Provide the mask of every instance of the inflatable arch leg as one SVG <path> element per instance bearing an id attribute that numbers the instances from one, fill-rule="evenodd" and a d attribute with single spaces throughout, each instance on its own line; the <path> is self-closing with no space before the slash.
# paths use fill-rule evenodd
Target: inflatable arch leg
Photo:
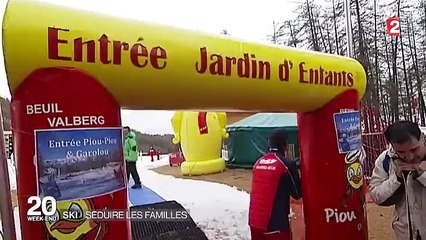
<path id="1" fill-rule="evenodd" d="M 113 221 L 109 222 L 80 219 L 69 222 L 59 214 L 56 221 L 34 222 L 28 221 L 25 217 L 29 208 L 35 204 L 27 202 L 29 196 L 37 196 L 42 188 L 58 199 L 57 209 L 65 211 L 73 205 L 83 211 L 101 209 L 117 209 L 128 210 L 128 205 L 125 175 L 119 167 L 113 170 L 121 170 L 122 175 L 116 175 L 120 179 L 108 183 L 113 184 L 117 182 L 122 184 L 109 190 L 117 190 L 111 193 L 96 192 L 97 196 L 74 198 L 79 195 L 73 195 L 74 200 L 66 201 L 59 201 L 67 192 L 67 188 L 85 187 L 85 192 L 100 186 L 96 185 L 88 179 L 86 183 L 76 181 L 68 186 L 61 185 L 63 175 L 56 170 L 61 168 L 63 173 L 66 167 L 58 161 L 53 161 L 50 165 L 40 164 L 46 159 L 51 158 L 50 153 L 57 153 L 52 159 L 76 159 L 66 157 L 67 153 L 59 149 L 75 150 L 73 154 L 80 150 L 88 151 L 88 144 L 97 144 L 88 139 L 96 136 L 103 139 L 109 138 L 111 143 L 121 135 L 121 129 L 120 106 L 113 97 L 97 80 L 85 73 L 71 68 L 46 68 L 36 70 L 25 79 L 13 95 L 11 106 L 12 114 L 12 124 L 16 149 L 18 197 L 22 235 L 22 239 L 76 239 L 99 240 L 130 239 L 129 223 L 125 221 Z M 118 154 L 109 155 L 118 161 L 110 163 L 118 166 L 123 165 L 122 142 L 118 141 Z M 42 182 L 46 176 L 48 169 L 53 169 L 49 182 Z M 110 128 L 118 127 L 120 131 L 115 131 L 115 136 L 107 134 Z M 105 142 L 97 146 L 101 150 L 109 149 Z M 85 130 L 76 134 L 64 133 L 65 129 L 72 131 Z M 49 135 L 35 135 L 36 130 L 41 130 Z M 89 132 L 93 130 L 100 130 L 105 132 L 94 135 Z M 115 174 L 112 170 L 104 177 L 109 179 Z M 48 190 L 44 188 L 48 183 L 53 186 Z M 73 140 L 75 148 L 69 146 Z M 73 167 L 84 163 L 73 163 Z M 48 131 L 62 128 L 62 131 Z"/>
<path id="2" fill-rule="evenodd" d="M 345 154 L 340 154 L 336 140 L 336 131 L 334 115 L 342 111 L 359 109 L 358 93 L 353 90 L 348 90 L 322 108 L 313 112 L 298 114 L 299 137 L 301 154 L 301 172 L 305 222 L 306 226 L 306 240 L 323 239 L 348 239 L 353 240 L 368 239 L 368 233 L 365 200 L 365 193 L 363 184 L 362 169 L 359 163 L 360 159 L 354 159 L 349 164 Z M 355 169 L 354 174 L 346 174 L 351 172 L 350 168 Z M 360 121 L 352 118 L 352 122 Z"/>

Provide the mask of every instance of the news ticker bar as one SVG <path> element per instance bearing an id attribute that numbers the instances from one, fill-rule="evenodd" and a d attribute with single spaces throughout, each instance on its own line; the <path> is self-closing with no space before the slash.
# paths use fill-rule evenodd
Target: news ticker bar
<path id="1" fill-rule="evenodd" d="M 92 210 L 83 212 L 83 211 L 58 210 L 55 214 L 48 216 L 43 215 L 33 216 L 28 215 L 27 218 L 28 221 L 42 221 L 55 222 L 60 220 L 71 221 L 82 221 L 86 220 L 107 221 L 124 221 L 128 220 L 145 221 L 186 221 L 191 218 L 188 210 L 164 209 L 149 209 L 147 210 Z"/>

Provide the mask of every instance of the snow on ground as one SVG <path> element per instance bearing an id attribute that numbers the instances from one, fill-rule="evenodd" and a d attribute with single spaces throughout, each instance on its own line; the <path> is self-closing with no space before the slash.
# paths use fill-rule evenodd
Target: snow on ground
<path id="1" fill-rule="evenodd" d="M 16 174 L 14 161 L 11 159 L 7 159 L 8 167 L 9 178 L 11 190 L 16 190 Z"/>
<path id="2" fill-rule="evenodd" d="M 20 220 L 19 211 L 18 207 L 15 207 L 14 212 L 15 224 L 16 234 L 17 240 L 21 240 L 22 239 L 20 229 L 21 229 L 20 224 Z"/>
<path id="3" fill-rule="evenodd" d="M 139 161 L 138 165 L 139 163 L 143 163 L 142 165 L 145 170 L 156 168 L 162 166 L 169 165 L 169 156 L 167 155 L 160 155 L 160 160 L 156 160 L 157 158 L 155 157 L 155 161 L 153 162 L 151 162 L 151 160 L 150 156 L 147 156 L 139 157 L 139 160 L 143 159 L 142 160 L 142 161 L 143 162 Z M 140 165 L 139 166 L 140 168 Z"/>
<path id="4" fill-rule="evenodd" d="M 194 220 L 205 233 L 209 239 L 231 240 L 250 239 L 250 232 L 248 226 L 248 218 L 249 194 L 226 185 L 198 180 L 183 179 L 175 178 L 171 176 L 158 174 L 150 169 L 160 166 L 169 165 L 168 158 L 166 155 L 158 161 L 151 162 L 149 157 L 142 157 L 142 161 L 138 161 L 138 170 L 141 177 L 142 184 L 148 187 L 167 200 L 175 200 L 188 209 L 191 216 Z"/>
<path id="5" fill-rule="evenodd" d="M 150 161 L 150 157 L 142 157 L 142 161 L 138 161 L 138 169 L 141 177 L 142 183 L 154 191 L 167 200 L 175 200 L 189 210 L 191 216 L 198 225 L 206 234 L 209 239 L 214 240 L 218 239 L 223 240 L 235 240 L 250 239 L 250 232 L 247 224 L 248 216 L 249 194 L 231 187 L 221 184 L 197 180 L 181 179 L 159 174 L 150 169 L 169 164 L 168 156 L 164 155 L 160 159 L 153 162 Z M 21 240 L 19 216 L 18 207 L 14 210 L 17 239 Z M 12 186 L 16 189 L 16 175 L 13 164 L 11 163 L 9 171 Z"/>

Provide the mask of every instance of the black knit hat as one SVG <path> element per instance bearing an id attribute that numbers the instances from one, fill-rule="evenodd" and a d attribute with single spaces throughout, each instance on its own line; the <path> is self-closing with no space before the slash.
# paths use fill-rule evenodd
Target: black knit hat
<path id="1" fill-rule="evenodd" d="M 287 131 L 286 131 L 283 129 L 278 129 L 280 130 L 275 130 L 271 135 L 269 141 L 270 146 L 271 148 L 275 148 L 282 149 L 283 148 L 287 145 L 288 141 L 288 136 Z"/>

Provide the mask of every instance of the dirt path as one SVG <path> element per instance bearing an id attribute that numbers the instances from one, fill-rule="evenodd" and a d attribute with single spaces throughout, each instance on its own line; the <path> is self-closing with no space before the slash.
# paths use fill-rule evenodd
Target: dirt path
<path id="1" fill-rule="evenodd" d="M 231 186 L 236 187 L 247 192 L 251 192 L 251 184 L 252 174 L 251 170 L 239 169 L 227 169 L 225 172 L 216 174 L 200 176 L 195 176 L 189 177 L 185 176 L 181 176 L 179 167 L 164 166 L 153 169 L 155 172 L 166 175 L 170 175 L 179 178 L 201 180 L 225 184 Z M 395 240 L 392 230 L 390 226 L 390 221 L 392 213 L 392 207 L 380 207 L 372 203 L 368 203 L 367 206 L 368 217 L 369 239 L 372 240 Z M 292 221 L 294 226 L 293 229 L 295 237 L 295 240 L 303 240 L 304 223 L 303 216 L 303 207 L 300 202 L 292 202 L 292 208 L 295 213 Z"/>

